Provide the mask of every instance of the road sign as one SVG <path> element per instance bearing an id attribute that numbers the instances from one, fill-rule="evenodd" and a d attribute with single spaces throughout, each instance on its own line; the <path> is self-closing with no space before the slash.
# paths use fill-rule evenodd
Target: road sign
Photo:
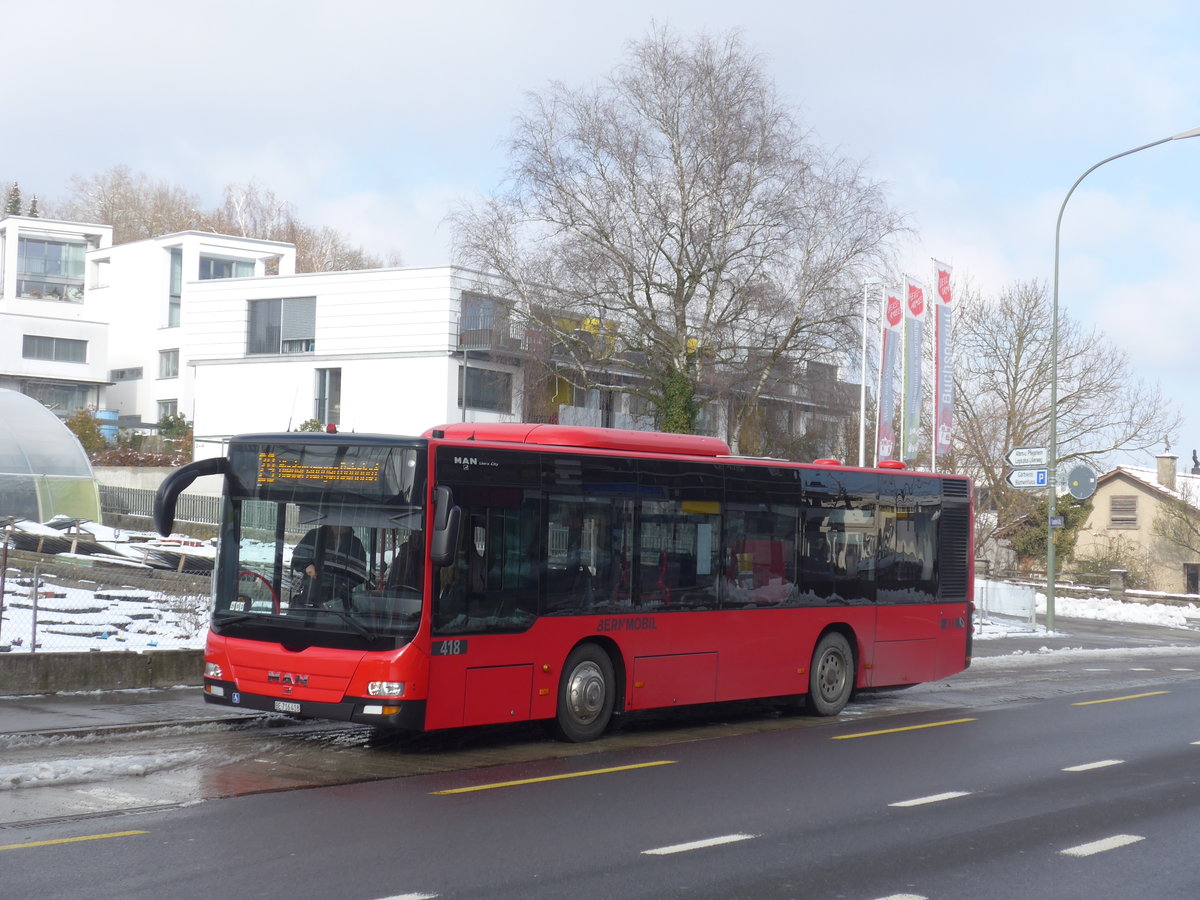
<path id="1" fill-rule="evenodd" d="M 1051 528 L 1060 528 L 1065 527 L 1065 517 L 1056 515 L 1049 517 L 1049 524 Z"/>
<path id="2" fill-rule="evenodd" d="M 1045 489 L 1048 484 L 1048 469 L 1043 468 L 1039 469 L 1017 469 L 1009 473 L 1006 477 L 1006 482 L 1012 487 L 1026 489 Z"/>
<path id="3" fill-rule="evenodd" d="M 1017 447 L 1010 450 L 1005 457 L 1006 463 L 1015 468 L 1040 468 L 1048 466 L 1048 453 L 1046 447 Z"/>

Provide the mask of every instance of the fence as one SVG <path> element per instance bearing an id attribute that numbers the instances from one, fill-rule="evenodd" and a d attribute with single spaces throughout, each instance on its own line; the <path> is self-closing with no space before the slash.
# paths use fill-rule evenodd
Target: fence
<path id="1" fill-rule="evenodd" d="M 100 485 L 101 506 L 105 514 L 152 518 L 155 490 L 107 485 Z M 179 496 L 176 508 L 176 517 L 178 521 L 216 525 L 220 520 L 222 498 L 215 496 L 183 493 Z"/>
<path id="2" fill-rule="evenodd" d="M 1036 597 L 1034 587 L 1009 582 L 977 578 L 975 584 L 976 621 L 981 634 L 986 632 L 989 628 L 1011 630 L 1015 628 L 1032 631 L 1035 627 Z"/>
<path id="3" fill-rule="evenodd" d="M 203 646 L 209 606 L 210 577 L 130 565 L 123 566 L 93 558 L 72 559 L 9 549 L 7 565 L 0 573 L 0 652 L 17 653 L 118 650 L 195 649 Z"/>

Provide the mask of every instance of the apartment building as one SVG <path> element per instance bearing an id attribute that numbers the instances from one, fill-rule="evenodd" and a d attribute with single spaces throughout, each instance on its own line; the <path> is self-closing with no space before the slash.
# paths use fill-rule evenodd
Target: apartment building
<path id="1" fill-rule="evenodd" d="M 291 244 L 195 231 L 188 231 L 96 249 L 85 254 L 88 272 L 87 303 L 109 327 L 107 378 L 111 381 L 104 408 L 117 412 L 122 427 L 151 427 L 167 415 L 180 414 L 190 420 L 194 418 L 194 394 L 191 369 L 190 298 L 195 288 L 214 281 L 261 278 L 269 274 L 292 275 L 295 269 L 295 249 Z"/>
<path id="2" fill-rule="evenodd" d="M 93 250 L 105 252 L 112 242 L 112 227 L 13 215 L 0 220 L 0 387 L 33 397 L 64 419 L 81 407 L 104 408 L 108 381 L 108 322 L 87 294 L 86 254 Z"/>

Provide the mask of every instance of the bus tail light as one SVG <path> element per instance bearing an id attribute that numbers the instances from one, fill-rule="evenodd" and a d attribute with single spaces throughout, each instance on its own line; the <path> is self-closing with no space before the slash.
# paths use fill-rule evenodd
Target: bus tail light
<path id="1" fill-rule="evenodd" d="M 405 693 L 405 682 L 373 681 L 368 684 L 367 691 L 368 695 L 374 697 L 403 697 Z"/>

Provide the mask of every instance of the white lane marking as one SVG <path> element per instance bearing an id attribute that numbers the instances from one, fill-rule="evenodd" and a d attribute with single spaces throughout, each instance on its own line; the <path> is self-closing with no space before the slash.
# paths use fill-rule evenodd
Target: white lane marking
<path id="1" fill-rule="evenodd" d="M 642 851 L 643 855 L 668 855 L 748 840 L 758 837 L 758 835 L 742 834 L 738 833 L 706 839 Z"/>
<path id="2" fill-rule="evenodd" d="M 395 895 L 384 898 L 380 898 L 380 900 L 436 900 L 439 895 L 435 893 L 405 893 L 407 894 Z"/>
<path id="3" fill-rule="evenodd" d="M 1123 764 L 1124 760 L 1104 760 L 1086 764 L 1084 764 L 1063 768 L 1062 771 L 1067 772 L 1082 772 L 1116 765 Z"/>
<path id="4" fill-rule="evenodd" d="M 911 807 L 944 801 L 961 797 L 967 796 L 972 792 L 957 791 L 955 792 L 949 792 L 888 804 L 892 807 Z"/>
<path id="5" fill-rule="evenodd" d="M 1189 672 L 1196 671 L 1192 668 L 1184 667 L 1174 667 L 1170 669 L 1170 671 L 1181 672 Z"/>
<path id="6" fill-rule="evenodd" d="M 1192 745 L 1200 746 L 1200 741 L 1195 741 L 1190 743 L 1192 743 Z"/>
<path id="7" fill-rule="evenodd" d="M 1111 670 L 1107 668 L 1085 668 L 1084 671 L 1093 672 L 1107 672 Z"/>
<path id="8" fill-rule="evenodd" d="M 1154 671 L 1154 669 L 1146 667 L 1131 667 L 1129 671 L 1142 672 L 1147 672 Z"/>
<path id="9" fill-rule="evenodd" d="M 1115 835 L 1111 837 L 1070 848 L 1059 851 L 1063 854 L 1082 858 L 1135 843 L 1144 840 L 1144 836 L 1128 835 Z"/>
<path id="10" fill-rule="evenodd" d="M 928 900 L 928 898 L 922 895 L 908 894 L 896 894 L 878 899 L 881 900 Z"/>

